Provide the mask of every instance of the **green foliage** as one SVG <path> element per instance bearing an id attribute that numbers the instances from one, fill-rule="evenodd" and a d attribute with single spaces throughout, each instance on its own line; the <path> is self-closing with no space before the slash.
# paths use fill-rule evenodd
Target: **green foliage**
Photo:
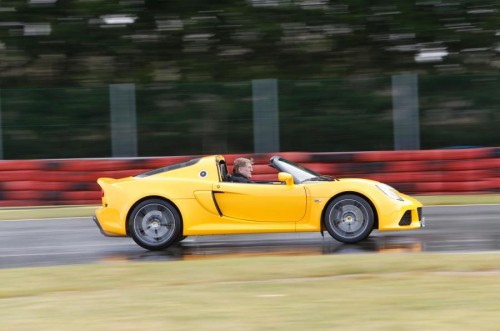
<path id="1" fill-rule="evenodd" d="M 446 3 L 427 1 L 318 1 L 314 2 L 290 0 L 204 1 L 116 1 L 34 1 L 2 1 L 0 15 L 0 51 L 2 58 L 0 65 L 0 87 L 83 86 L 125 82 L 131 83 L 240 81 L 271 77 L 283 80 L 328 79 L 356 74 L 389 74 L 402 71 L 435 72 L 449 71 L 460 72 L 489 71 L 498 67 L 496 31 L 499 25 L 498 4 L 490 0 L 480 2 L 464 0 Z M 441 59 L 419 63 L 414 59 L 423 49 L 445 49 L 448 55 Z"/>
<path id="2" fill-rule="evenodd" d="M 117 83 L 134 83 L 137 87 L 137 114 L 140 155 L 159 155 L 253 152 L 251 79 L 275 78 L 279 80 L 280 138 L 282 150 L 329 151 L 393 149 L 389 76 L 403 72 L 420 74 L 421 148 L 461 145 L 498 146 L 498 78 L 489 73 L 498 71 L 498 4 L 494 1 L 366 1 L 227 0 L 211 1 L 192 0 L 152 1 L 85 0 L 29 1 L 7 0 L 0 3 L 0 77 L 4 154 L 5 158 L 94 157 L 110 155 L 109 104 L 106 85 Z M 432 57 L 433 52 L 441 52 L 441 56 Z"/>
<path id="3" fill-rule="evenodd" d="M 426 76 L 420 77 L 419 91 L 420 97 L 420 122 L 422 142 L 422 148 L 435 148 L 453 146 L 498 146 L 500 142 L 497 130 L 500 120 L 500 112 L 496 104 L 498 97 L 496 92 L 500 87 L 500 77 L 496 75 L 465 75 L 463 76 Z"/>
<path id="4" fill-rule="evenodd" d="M 305 82 L 280 82 L 281 140 L 283 150 L 290 151 L 298 150 L 319 152 L 324 151 L 381 150 L 392 149 L 392 109 L 390 93 L 383 93 L 391 88 L 389 79 L 364 78 L 366 79 Z"/>
<path id="5" fill-rule="evenodd" d="M 139 148 L 141 155 L 189 155 L 217 153 L 225 153 L 239 151 L 253 152 L 253 125 L 251 95 L 251 86 L 249 82 L 230 84 L 184 84 L 180 85 L 142 86 L 137 90 L 139 141 Z"/>
<path id="6" fill-rule="evenodd" d="M 251 82 L 214 84 L 150 84 L 136 85 L 136 102 L 138 149 L 140 156 L 182 155 L 249 153 L 254 152 L 253 103 Z M 389 76 L 366 76 L 361 78 L 307 81 L 278 81 L 278 95 L 280 150 L 318 152 L 382 150 L 394 149 L 393 136 L 392 82 Z M 111 157 L 109 88 L 48 88 L 2 90 L 1 101 L 3 129 L 4 159 L 46 158 Z M 420 139 L 423 150 L 456 146 L 498 146 L 500 142 L 497 129 L 500 125 L 500 115 L 496 102 L 500 79 L 497 75 L 419 75 Z"/>
<path id="7" fill-rule="evenodd" d="M 86 89 L 82 88 L 44 89 L 2 90 L 2 123 L 4 154 L 5 159 L 99 157 L 110 156 L 110 134 L 108 89 L 99 88 Z"/>

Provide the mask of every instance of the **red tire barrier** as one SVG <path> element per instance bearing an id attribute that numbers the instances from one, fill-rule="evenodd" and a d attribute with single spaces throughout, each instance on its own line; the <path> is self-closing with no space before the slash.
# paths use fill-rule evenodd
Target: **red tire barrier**
<path id="1" fill-rule="evenodd" d="M 272 155 L 278 155 L 284 158 L 296 163 L 303 164 L 310 162 L 311 162 L 311 158 L 312 154 L 311 153 L 299 152 L 286 152 L 282 153 L 276 153 Z"/>
<path id="2" fill-rule="evenodd" d="M 197 157 L 198 156 L 180 156 L 176 157 L 167 157 L 149 158 L 145 159 L 144 166 L 144 168 L 150 169 L 154 169 L 163 167 L 174 164 L 179 163 L 185 162 Z"/>
<path id="3" fill-rule="evenodd" d="M 390 151 L 368 152 L 361 152 L 355 153 L 355 158 L 353 159 L 357 162 L 373 162 L 377 161 L 381 162 L 396 161 L 418 161 L 425 160 L 423 161 L 436 160 L 453 160 L 474 159 L 478 159 L 490 157 L 496 153 L 495 148 L 474 148 L 472 149 L 451 149 L 429 150 L 401 151 Z"/>
<path id="4" fill-rule="evenodd" d="M 63 192 L 60 197 L 61 200 L 68 201 L 82 200 L 95 201 L 99 201 L 101 198 L 101 192 L 99 191 L 69 191 L 67 192 Z"/>
<path id="5" fill-rule="evenodd" d="M 252 180 L 257 181 L 277 181 L 278 179 L 278 175 L 276 174 L 259 174 L 261 175 L 256 175 L 252 176 Z"/>
<path id="6" fill-rule="evenodd" d="M 55 162 L 51 164 L 50 163 L 46 164 L 46 169 L 49 170 L 65 171 L 72 172 L 87 172 L 102 171 L 113 170 L 111 171 L 120 170 L 127 170 L 133 168 L 133 163 L 125 160 L 115 159 L 117 160 L 101 160 L 93 160 L 89 162 L 84 162 L 72 160 L 60 161 Z"/>
<path id="7" fill-rule="evenodd" d="M 500 192 L 500 177 L 495 177 L 497 178 L 490 178 L 488 181 L 490 184 L 489 190 L 493 191 Z"/>
<path id="8" fill-rule="evenodd" d="M 0 171 L 10 170 L 14 171 L 29 170 L 38 170 L 42 168 L 42 164 L 46 161 L 42 160 L 0 160 Z"/>
<path id="9" fill-rule="evenodd" d="M 316 153 L 310 156 L 310 162 L 317 163 L 315 162 L 322 163 L 350 163 L 355 162 L 356 154 L 357 153 Z"/>
<path id="10" fill-rule="evenodd" d="M 438 160 L 432 161 L 396 161 L 384 163 L 386 164 L 385 171 L 390 173 L 397 172 L 417 172 L 434 171 L 438 171 L 442 170 L 444 165 L 446 161 Z"/>
<path id="11" fill-rule="evenodd" d="M 44 191 L 26 190 L 21 191 L 2 191 L 1 196 L 2 200 L 30 200 L 34 201 L 53 200 L 57 200 L 58 193 L 53 191 Z"/>
<path id="12" fill-rule="evenodd" d="M 440 182 L 444 183 L 447 182 L 474 181 L 478 178 L 485 178 L 489 176 L 491 172 L 487 170 L 469 170 L 465 171 L 458 171 L 446 172 L 442 171 L 436 172 L 412 172 L 390 173 L 381 173 L 363 176 L 367 178 L 376 180 L 387 183 L 426 182 Z"/>
<path id="13" fill-rule="evenodd" d="M 420 193 L 435 194 L 463 193 L 476 193 L 483 192 L 491 186 L 489 181 L 474 181 L 452 182 L 439 182 L 417 183 L 415 185 L 415 190 Z"/>
<path id="14" fill-rule="evenodd" d="M 43 184 L 37 181 L 6 181 L 1 183 L 0 184 L 0 189 L 3 191 L 39 191 L 43 190 L 58 191 L 67 191 L 72 190 L 72 187 L 76 184 L 65 182 L 43 182 Z"/>
<path id="15" fill-rule="evenodd" d="M 459 160 L 452 162 L 448 162 L 444 165 L 443 170 L 451 171 L 454 170 L 459 170 L 482 169 L 500 169 L 500 158 L 484 158 L 486 159 L 468 160 Z"/>
<path id="16" fill-rule="evenodd" d="M 38 200 L 27 200 L 23 199 L 7 200 L 2 200 L 4 199 L 0 200 L 0 207 L 15 207 L 36 206 L 53 205 L 55 204 L 48 203 Z M 88 204 L 95 204 L 92 202 Z M 61 205 L 64 203 L 60 203 Z"/>
<path id="17" fill-rule="evenodd" d="M 340 173 L 343 173 L 352 175 L 366 173 L 373 173 L 386 172 L 387 164 L 383 162 L 370 162 L 368 163 L 348 163 L 342 164 L 342 163 L 338 165 L 339 169 L 338 169 Z"/>
<path id="18" fill-rule="evenodd" d="M 314 171 L 324 175 L 330 175 L 334 176 L 338 172 L 336 168 L 337 168 L 334 164 L 324 163 L 307 163 L 302 165 Z"/>
<path id="19" fill-rule="evenodd" d="M 500 192 L 500 148 L 465 149 L 404 151 L 385 151 L 342 153 L 316 153 L 294 152 L 251 154 L 230 154 L 224 156 L 231 172 L 234 160 L 240 156 L 254 159 L 254 180 L 277 181 L 277 171 L 268 165 L 270 156 L 277 155 L 301 164 L 321 174 L 333 176 L 337 178 L 356 177 L 373 179 L 388 183 L 404 193 L 419 194 L 463 193 L 474 192 Z M 199 156 L 174 156 L 172 157 L 76 159 L 40 160 L 8 160 L 0 161 L 0 206 L 12 206 L 86 204 L 99 204 L 101 199 L 100 187 L 96 183 L 97 178 L 102 177 L 121 178 L 135 175 L 154 169 L 189 160 Z"/>

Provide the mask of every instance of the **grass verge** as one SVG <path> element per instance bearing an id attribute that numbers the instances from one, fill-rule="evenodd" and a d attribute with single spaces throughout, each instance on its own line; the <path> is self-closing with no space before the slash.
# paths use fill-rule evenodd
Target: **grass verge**
<path id="1" fill-rule="evenodd" d="M 470 204 L 468 205 L 476 204 L 500 204 L 500 194 L 469 194 L 467 195 L 451 195 L 415 196 L 418 200 L 424 204 L 424 206 L 439 205 L 463 205 Z"/>
<path id="2" fill-rule="evenodd" d="M 343 255 L 284 257 L 254 257 L 242 259 L 228 259 L 150 263 L 104 264 L 100 265 L 36 268 L 0 269 L 0 324 L 4 330 L 70 330 L 74 331 L 111 330 L 338 330 L 497 330 L 500 320 L 500 254 L 427 254 Z M 17 219 L 91 216 L 96 206 L 72 206 L 68 207 L 9 208 L 0 209 L 0 219 Z M 416 197 L 426 205 L 481 204 L 499 203 L 500 195 L 458 196 Z"/>
<path id="3" fill-rule="evenodd" d="M 121 330 L 392 330 L 497 330 L 500 322 L 500 254 L 421 254 L 345 255 L 282 257 L 255 257 L 242 259 L 228 259 L 184 261 L 164 263 L 136 263 L 62 267 L 7 269 L 0 270 L 0 318 L 3 330 Z"/>

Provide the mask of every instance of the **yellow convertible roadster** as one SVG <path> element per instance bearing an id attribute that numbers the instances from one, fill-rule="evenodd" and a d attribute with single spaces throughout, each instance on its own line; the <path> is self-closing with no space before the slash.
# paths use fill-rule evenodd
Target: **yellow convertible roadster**
<path id="1" fill-rule="evenodd" d="M 225 158 L 219 155 L 198 158 L 149 171 L 136 176 L 119 179 L 101 178 L 97 181 L 103 191 L 102 204 L 96 211 L 94 220 L 105 236 L 130 236 L 138 245 L 150 250 L 162 250 L 180 241 L 187 236 L 226 234 L 273 233 L 327 231 L 335 239 L 344 243 L 356 243 L 368 237 L 374 228 L 381 231 L 418 229 L 423 226 L 422 204 L 412 197 L 403 194 L 380 182 L 364 179 L 339 179 L 322 175 L 278 156 L 271 157 L 269 163 L 277 172 L 276 180 L 247 183 L 231 182 Z"/>

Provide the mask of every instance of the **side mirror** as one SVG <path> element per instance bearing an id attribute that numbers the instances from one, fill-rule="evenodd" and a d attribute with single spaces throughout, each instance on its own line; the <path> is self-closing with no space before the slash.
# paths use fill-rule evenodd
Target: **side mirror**
<path id="1" fill-rule="evenodd" d="M 286 182 L 284 183 L 288 186 L 292 186 L 294 183 L 293 177 L 291 174 L 284 172 L 280 172 L 278 175 L 278 180 L 281 182 Z"/>

